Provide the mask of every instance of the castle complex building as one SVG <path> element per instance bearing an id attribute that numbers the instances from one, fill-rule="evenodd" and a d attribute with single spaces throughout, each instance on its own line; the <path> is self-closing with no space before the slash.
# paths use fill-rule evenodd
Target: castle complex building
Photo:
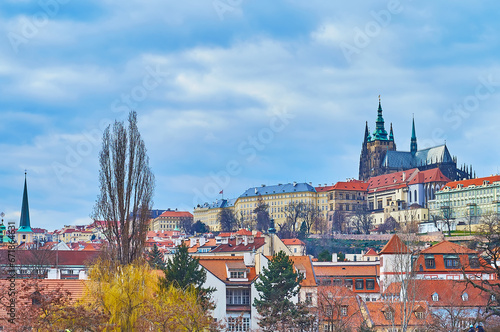
<path id="1" fill-rule="evenodd" d="M 457 168 L 457 161 L 456 157 L 452 157 L 445 144 L 425 149 L 418 150 L 414 119 L 412 125 L 412 134 L 411 138 L 410 151 L 397 151 L 392 127 L 391 123 L 389 135 L 385 129 L 385 123 L 383 117 L 381 104 L 379 99 L 378 113 L 375 132 L 371 135 L 368 127 L 368 123 L 366 123 L 364 139 L 360 158 L 359 171 L 359 180 L 366 181 L 371 177 L 417 168 L 422 171 L 437 168 L 439 168 L 444 175 L 452 181 L 472 178 L 472 169 L 464 166 L 460 169 Z"/>

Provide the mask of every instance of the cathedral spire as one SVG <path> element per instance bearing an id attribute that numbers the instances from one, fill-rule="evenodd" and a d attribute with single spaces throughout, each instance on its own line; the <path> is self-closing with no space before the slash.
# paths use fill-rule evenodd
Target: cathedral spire
<path id="1" fill-rule="evenodd" d="M 417 140 L 415 130 L 415 124 L 414 119 L 413 117 L 412 126 L 412 134 L 411 139 L 410 150 L 413 155 L 417 152 Z"/>
<path id="2" fill-rule="evenodd" d="M 18 231 L 19 232 L 32 232 L 32 230 L 30 226 L 30 219 L 29 212 L 28 197 L 27 186 L 26 171 L 25 173 L 25 179 L 23 196 L 21 214 L 20 221 L 20 225 Z"/>
<path id="3" fill-rule="evenodd" d="M 390 126 L 390 130 L 389 139 L 390 141 L 394 141 L 393 129 L 392 124 L 391 122 Z"/>
<path id="4" fill-rule="evenodd" d="M 387 136 L 387 132 L 385 129 L 384 120 L 382 115 L 382 111 L 380 95 L 379 95 L 378 116 L 377 115 L 376 127 L 376 131 L 375 131 L 373 139 L 376 140 L 388 140 Z"/>

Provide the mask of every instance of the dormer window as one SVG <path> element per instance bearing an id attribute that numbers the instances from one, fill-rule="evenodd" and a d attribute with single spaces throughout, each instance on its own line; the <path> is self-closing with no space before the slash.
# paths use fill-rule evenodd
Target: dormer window
<path id="1" fill-rule="evenodd" d="M 434 255 L 426 255 L 424 256 L 425 260 L 425 267 L 428 269 L 434 269 L 435 267 L 435 260 Z"/>
<path id="2" fill-rule="evenodd" d="M 445 264 L 445 268 L 450 269 L 455 269 L 459 268 L 459 259 L 458 255 L 443 255 L 444 260 Z"/>
<path id="3" fill-rule="evenodd" d="M 348 315 L 348 307 L 347 305 L 343 305 L 341 306 L 340 315 L 343 316 L 344 316 L 344 317 Z"/>
<path id="4" fill-rule="evenodd" d="M 474 254 L 470 254 L 472 255 L 469 255 L 469 264 L 470 268 L 474 268 L 475 269 L 480 268 L 480 264 L 478 256 Z"/>
<path id="5" fill-rule="evenodd" d="M 247 280 L 247 270 L 246 266 L 243 261 L 230 261 L 226 263 L 226 264 L 228 279 L 230 280 L 235 279 L 239 279 L 239 280 L 243 279 Z"/>
<path id="6" fill-rule="evenodd" d="M 462 295 L 462 300 L 465 301 L 463 302 L 468 301 L 468 295 L 465 291 Z"/>
<path id="7" fill-rule="evenodd" d="M 437 293 L 433 293 L 435 294 L 432 294 L 432 301 L 437 302 L 439 301 L 439 295 Z"/>

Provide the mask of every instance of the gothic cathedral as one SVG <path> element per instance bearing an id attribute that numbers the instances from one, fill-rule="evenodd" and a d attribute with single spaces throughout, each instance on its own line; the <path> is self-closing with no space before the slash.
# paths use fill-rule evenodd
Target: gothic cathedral
<path id="1" fill-rule="evenodd" d="M 372 136 L 368 127 L 368 122 L 366 122 L 364 138 L 360 157 L 359 170 L 359 180 L 366 181 L 371 177 L 417 168 L 422 171 L 428 169 L 439 168 L 444 175 L 453 181 L 473 178 L 472 166 L 463 165 L 459 170 L 456 166 L 457 158 L 452 157 L 447 148 L 446 144 L 420 150 L 417 149 L 417 142 L 414 119 L 412 125 L 412 132 L 409 152 L 396 150 L 396 145 L 393 132 L 392 123 L 391 123 L 389 136 L 385 128 L 385 123 L 383 118 L 380 97 L 377 113 L 376 128 Z"/>

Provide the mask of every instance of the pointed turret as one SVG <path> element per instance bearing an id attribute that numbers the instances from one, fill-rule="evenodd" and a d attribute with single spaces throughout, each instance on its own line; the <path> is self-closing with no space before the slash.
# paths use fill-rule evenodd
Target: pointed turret
<path id="1" fill-rule="evenodd" d="M 392 124 L 391 122 L 390 126 L 390 130 L 389 139 L 390 141 L 394 141 L 393 129 Z"/>
<path id="2" fill-rule="evenodd" d="M 379 99 L 378 114 L 376 124 L 376 129 L 373 136 L 374 141 L 375 140 L 388 140 L 387 133 L 385 129 L 385 125 L 382 113 L 383 113 L 383 109 L 382 111 L 380 96 L 379 95 Z"/>
<path id="3" fill-rule="evenodd" d="M 413 117 L 412 126 L 412 132 L 411 141 L 410 150 L 413 155 L 415 155 L 417 151 L 417 140 L 415 130 L 415 124 L 414 119 Z"/>
<path id="4" fill-rule="evenodd" d="M 23 194 L 22 207 L 20 221 L 20 225 L 18 231 L 19 232 L 32 232 L 30 225 L 29 207 L 28 200 L 27 184 L 26 173 L 25 174 L 24 192 Z"/>
<path id="5" fill-rule="evenodd" d="M 365 143 L 369 141 L 368 138 L 370 136 L 368 126 L 368 122 L 366 121 L 365 129 L 364 142 Z"/>

